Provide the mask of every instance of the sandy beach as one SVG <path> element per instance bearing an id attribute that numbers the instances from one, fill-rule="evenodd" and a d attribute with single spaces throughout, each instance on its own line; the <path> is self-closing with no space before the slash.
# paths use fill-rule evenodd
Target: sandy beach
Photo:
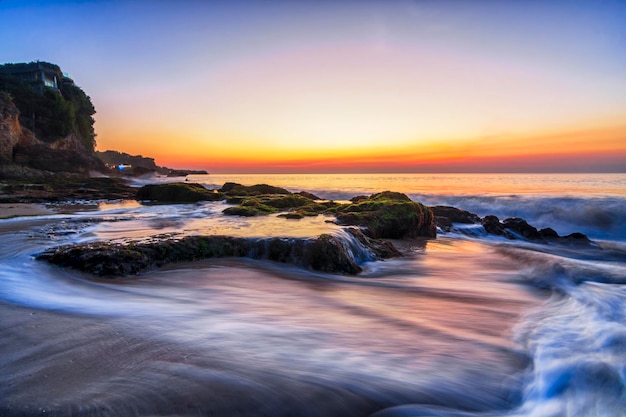
<path id="1" fill-rule="evenodd" d="M 24 216 L 33 216 L 42 215 L 53 214 L 56 212 L 47 208 L 42 204 L 26 203 L 0 203 L 0 219 L 4 219 L 8 218 Z"/>

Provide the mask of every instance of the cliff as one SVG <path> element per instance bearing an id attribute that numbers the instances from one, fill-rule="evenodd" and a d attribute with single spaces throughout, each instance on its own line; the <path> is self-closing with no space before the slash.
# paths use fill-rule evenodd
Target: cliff
<path id="1" fill-rule="evenodd" d="M 93 170 L 106 171 L 104 164 L 94 156 L 95 138 L 93 115 L 95 111 L 89 97 L 53 64 L 37 62 L 26 64 L 10 64 L 0 65 L 0 178 L 22 178 L 26 176 L 44 176 L 52 173 L 65 172 L 87 174 Z"/>
<path id="2" fill-rule="evenodd" d="M 155 162 L 154 158 L 146 157 L 139 155 L 132 155 L 125 153 L 112 150 L 96 151 L 95 156 L 101 160 L 108 167 L 113 169 L 121 165 L 131 167 L 120 172 L 125 175 L 138 176 L 153 173 L 170 176 L 170 177 L 185 176 L 191 174 L 207 174 L 207 171 L 201 170 L 184 170 L 174 169 L 162 166 L 158 166 Z"/>

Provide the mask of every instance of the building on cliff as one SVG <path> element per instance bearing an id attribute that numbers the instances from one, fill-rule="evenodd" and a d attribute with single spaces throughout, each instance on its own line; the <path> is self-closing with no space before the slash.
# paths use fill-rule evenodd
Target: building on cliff
<path id="1" fill-rule="evenodd" d="M 69 83 L 73 84 L 73 81 L 68 74 L 62 72 L 58 66 L 47 62 L 35 61 L 36 62 L 13 64 L 8 64 L 0 65 L 0 74 L 4 74 L 12 76 L 19 80 L 32 86 L 42 94 L 45 88 L 50 88 L 58 90 L 61 83 Z"/>

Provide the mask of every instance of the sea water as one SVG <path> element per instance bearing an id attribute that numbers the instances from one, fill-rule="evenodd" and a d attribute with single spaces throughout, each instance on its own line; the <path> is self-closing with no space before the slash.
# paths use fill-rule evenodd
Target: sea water
<path id="1" fill-rule="evenodd" d="M 626 404 L 626 174 L 540 174 L 318 175 L 195 175 L 188 178 L 214 190 L 229 180 L 247 185 L 265 183 L 341 201 L 386 190 L 400 191 L 428 205 L 451 205 L 483 215 L 522 217 L 535 227 L 551 227 L 562 235 L 581 230 L 595 242 L 593 246 L 567 246 L 510 241 L 481 233 L 441 232 L 437 239 L 397 242 L 406 256 L 374 263 L 361 256 L 364 272 L 356 276 L 326 274 L 259 260 L 225 259 L 173 265 L 126 279 L 103 280 L 34 260 L 34 254 L 59 245 L 103 240 L 122 241 L 201 234 L 222 234 L 251 237 L 313 237 L 326 232 L 348 240 L 347 234 L 326 216 L 292 220 L 271 216 L 252 218 L 222 216 L 223 202 L 171 205 L 142 205 L 134 201 L 98 203 L 75 213 L 0 220 L 0 375 L 0 415 L 5 416 L 369 416 L 625 416 Z M 173 178 L 136 179 L 134 184 L 169 181 Z"/>

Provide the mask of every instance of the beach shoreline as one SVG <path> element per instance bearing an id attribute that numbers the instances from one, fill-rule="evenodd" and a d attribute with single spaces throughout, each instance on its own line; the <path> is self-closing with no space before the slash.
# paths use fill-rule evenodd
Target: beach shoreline
<path id="1" fill-rule="evenodd" d="M 43 204 L 31 203 L 0 203 L 0 219 L 5 219 L 17 217 L 35 216 L 56 214 L 56 211 Z"/>

